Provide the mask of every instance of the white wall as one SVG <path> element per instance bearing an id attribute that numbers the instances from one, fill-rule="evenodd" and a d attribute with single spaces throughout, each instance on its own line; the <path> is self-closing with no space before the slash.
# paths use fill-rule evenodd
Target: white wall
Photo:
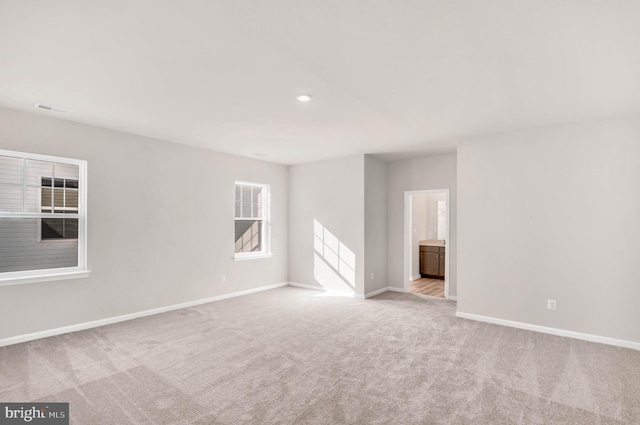
<path id="1" fill-rule="evenodd" d="M 640 268 L 637 263 L 640 253 L 640 117 L 633 117 L 515 132 L 460 142 L 458 153 L 458 176 L 459 226 L 458 311 L 497 318 L 632 341 L 640 342 Z M 594 224 L 607 221 L 611 225 L 608 232 L 594 231 Z M 557 299 L 557 311 L 546 310 L 547 299 Z"/>
<path id="2" fill-rule="evenodd" d="M 364 155 L 365 187 L 365 294 L 387 287 L 387 178 L 387 164 L 383 161 L 370 155 Z M 372 272 L 375 277 L 372 279 Z"/>
<path id="3" fill-rule="evenodd" d="M 358 155 L 345 158 L 291 166 L 289 172 L 289 281 L 321 287 L 329 290 L 350 292 L 360 295 L 364 295 L 365 251 L 364 232 L 365 227 L 364 200 L 365 195 L 364 174 L 364 155 Z M 349 270 L 350 265 L 345 265 L 346 273 L 342 273 L 339 260 L 332 254 L 325 257 L 322 252 L 322 241 L 316 241 L 314 236 L 319 226 L 331 234 L 331 238 L 337 240 L 348 255 L 342 259 L 347 263 L 351 263 L 350 256 L 355 256 L 355 270 Z M 347 277 L 352 271 L 354 275 L 353 280 Z"/>
<path id="4" fill-rule="evenodd" d="M 287 280 L 288 167 L 213 152 L 17 111 L 0 109 L 0 149 L 20 151 L 88 160 L 88 265 L 92 272 L 90 278 L 0 287 L 0 338 L 60 327 L 258 287 Z M 273 258 L 239 262 L 233 262 L 234 240 L 234 180 L 240 180 L 271 184 Z M 226 274 L 226 283 L 220 283 L 221 274 Z"/>
<path id="5" fill-rule="evenodd" d="M 411 196 L 411 218 L 412 222 L 411 237 L 411 277 L 419 277 L 420 273 L 419 268 L 420 252 L 419 241 L 428 239 L 428 225 L 429 221 L 428 216 L 428 211 L 427 194 L 417 194 Z"/>
<path id="6" fill-rule="evenodd" d="M 456 153 L 405 160 L 393 161 L 388 164 L 388 279 L 390 287 L 404 288 L 405 280 L 409 277 L 404 275 L 404 192 L 412 190 L 443 189 L 450 189 L 450 207 L 449 249 L 450 273 L 449 280 L 451 297 L 457 295 L 457 254 L 456 250 L 457 224 L 456 210 L 457 212 L 456 191 L 457 180 L 456 171 Z"/>
<path id="7" fill-rule="evenodd" d="M 427 195 L 427 200 L 428 218 L 426 235 L 425 239 L 434 240 L 441 240 L 445 237 L 439 237 L 438 230 L 439 225 L 438 208 L 438 202 L 442 201 L 446 201 L 446 193 L 442 192 L 443 193 L 433 193 Z M 446 230 L 446 223 L 444 227 Z"/>

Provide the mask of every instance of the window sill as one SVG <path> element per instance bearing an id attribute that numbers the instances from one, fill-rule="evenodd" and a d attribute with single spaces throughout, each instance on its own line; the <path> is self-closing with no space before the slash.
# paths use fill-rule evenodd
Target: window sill
<path id="1" fill-rule="evenodd" d="M 235 254 L 234 256 L 234 260 L 236 261 L 240 261 L 251 260 L 256 259 L 269 258 L 273 256 L 273 253 L 257 253 L 255 254 Z"/>
<path id="2" fill-rule="evenodd" d="M 50 273 L 49 274 L 25 276 L 21 277 L 16 277 L 0 278 L 0 286 L 4 286 L 51 281 L 72 279 L 89 277 L 91 271 L 74 271 L 72 272 Z"/>

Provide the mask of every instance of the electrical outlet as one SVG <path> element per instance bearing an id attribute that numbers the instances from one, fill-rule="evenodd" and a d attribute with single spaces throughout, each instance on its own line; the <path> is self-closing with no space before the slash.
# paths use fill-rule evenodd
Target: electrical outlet
<path id="1" fill-rule="evenodd" d="M 548 299 L 547 302 L 547 308 L 550 310 L 556 310 L 557 305 L 556 300 L 552 299 Z"/>
<path id="2" fill-rule="evenodd" d="M 225 283 L 226 281 L 226 275 L 222 274 L 224 275 L 221 275 L 220 283 L 221 281 L 221 283 Z"/>
<path id="3" fill-rule="evenodd" d="M 375 278 L 375 273 L 372 272 L 371 275 L 371 280 L 374 280 Z"/>

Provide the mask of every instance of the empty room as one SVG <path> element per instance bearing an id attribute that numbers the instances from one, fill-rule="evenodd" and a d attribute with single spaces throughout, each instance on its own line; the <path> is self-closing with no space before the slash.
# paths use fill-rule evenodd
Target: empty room
<path id="1" fill-rule="evenodd" d="M 213 424 L 640 424 L 640 2 L 632 0 L 492 0 L 256 1 L 208 0 L 160 1 L 0 0 L 0 424 Z"/>

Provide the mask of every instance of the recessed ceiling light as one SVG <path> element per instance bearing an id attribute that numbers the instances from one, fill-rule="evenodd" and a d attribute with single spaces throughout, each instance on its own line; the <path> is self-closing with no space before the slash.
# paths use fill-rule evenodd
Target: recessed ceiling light
<path id="1" fill-rule="evenodd" d="M 51 112 L 54 112 L 66 114 L 68 111 L 61 108 L 56 107 L 39 103 L 35 103 L 34 107 Z"/>
<path id="2" fill-rule="evenodd" d="M 297 100 L 301 102 L 307 102 L 311 101 L 312 97 L 310 94 L 300 94 L 297 96 Z"/>

